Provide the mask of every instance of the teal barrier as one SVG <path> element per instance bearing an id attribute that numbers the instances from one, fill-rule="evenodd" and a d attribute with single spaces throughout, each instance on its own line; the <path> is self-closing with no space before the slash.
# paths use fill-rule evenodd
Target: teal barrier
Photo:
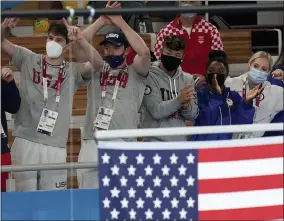
<path id="1" fill-rule="evenodd" d="M 98 190 L 63 190 L 61 191 L 49 191 L 27 192 L 12 192 L 2 193 L 1 196 L 2 211 L 1 212 L 1 220 L 49 220 L 99 220 L 99 194 Z"/>

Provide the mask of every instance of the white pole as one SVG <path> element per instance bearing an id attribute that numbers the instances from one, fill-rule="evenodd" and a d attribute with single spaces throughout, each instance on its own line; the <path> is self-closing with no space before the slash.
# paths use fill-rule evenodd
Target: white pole
<path id="1" fill-rule="evenodd" d="M 279 144 L 283 143 L 283 137 L 279 136 L 278 137 L 260 138 L 255 139 L 233 140 L 212 141 L 182 142 L 160 142 L 158 146 L 154 143 L 150 142 L 149 143 L 145 142 L 145 143 L 141 142 L 136 142 L 136 145 L 140 144 L 145 147 L 146 146 L 150 149 L 155 150 L 161 148 L 160 144 L 166 144 L 162 148 L 165 150 L 171 148 L 168 144 L 175 146 L 176 143 L 186 144 L 186 148 L 191 149 L 209 148 L 213 148 L 229 147 L 227 148 L 241 146 L 246 146 L 262 145 Z M 98 161 L 91 162 L 69 163 L 45 164 L 37 164 L 21 165 L 17 165 L 1 166 L 1 172 L 16 172 L 31 171 L 54 170 L 79 169 L 93 168 L 94 170 L 98 171 Z M 101 148 L 113 149 L 113 147 L 127 149 L 127 146 L 135 149 L 133 145 L 135 142 L 101 142 L 98 147 Z M 95 145 L 94 148 L 98 148 Z"/>
<path id="2" fill-rule="evenodd" d="M 205 15 L 205 20 L 208 21 L 209 21 L 209 15 L 208 11 Z M 208 6 L 209 1 L 207 0 L 205 2 L 206 7 L 207 6 Z"/>
<path id="3" fill-rule="evenodd" d="M 76 169 L 80 169 L 93 168 L 96 170 L 98 170 L 98 162 L 82 162 L 78 163 L 67 163 L 47 164 L 39 164 L 21 165 L 17 165 L 1 166 L 1 172 L 14 172 L 33 171 L 52 170 L 57 170 Z"/>
<path id="4" fill-rule="evenodd" d="M 84 17 L 82 16 L 80 17 L 78 17 L 78 27 L 83 27 L 84 23 Z M 83 8 L 83 0 L 77 0 L 78 8 Z"/>
<path id="5" fill-rule="evenodd" d="M 237 125 L 217 126 L 185 127 L 160 128 L 146 129 L 137 129 L 119 130 L 99 131 L 95 132 L 95 136 L 98 140 L 124 138 L 147 137 L 171 136 L 186 135 L 210 134 L 227 133 L 255 132 L 260 131 L 279 131 L 283 130 L 283 123 L 275 123 L 271 124 L 257 124 Z"/>

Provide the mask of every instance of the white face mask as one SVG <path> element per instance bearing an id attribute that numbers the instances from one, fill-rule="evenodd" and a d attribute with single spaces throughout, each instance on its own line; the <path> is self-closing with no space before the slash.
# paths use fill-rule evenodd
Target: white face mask
<path id="1" fill-rule="evenodd" d="M 186 19 L 192 18 L 196 16 L 197 13 L 182 13 L 181 15 Z M 190 4 L 186 4 L 182 2 L 180 2 L 179 5 L 181 7 L 191 7 L 194 6 Z"/>
<path id="2" fill-rule="evenodd" d="M 54 41 L 50 41 L 46 43 L 46 51 L 49 58 L 57 58 L 61 56 L 63 51 L 63 47 L 58 43 Z"/>

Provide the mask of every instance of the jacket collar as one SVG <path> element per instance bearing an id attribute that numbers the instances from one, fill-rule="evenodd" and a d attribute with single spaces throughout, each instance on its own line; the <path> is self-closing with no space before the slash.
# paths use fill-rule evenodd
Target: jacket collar
<path id="1" fill-rule="evenodd" d="M 171 23 L 171 24 L 173 27 L 178 29 L 181 30 L 183 29 L 180 19 L 180 15 L 178 15 Z M 192 27 L 193 29 L 203 18 L 199 16 L 195 16 L 195 17 Z"/>

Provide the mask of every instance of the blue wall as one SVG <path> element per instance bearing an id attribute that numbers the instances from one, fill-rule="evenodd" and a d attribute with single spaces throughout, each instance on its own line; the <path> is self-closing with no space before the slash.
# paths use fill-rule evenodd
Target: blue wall
<path id="1" fill-rule="evenodd" d="M 23 4 L 25 1 L 1 1 L 1 10 L 3 10 L 11 8 L 16 6 L 19 5 Z"/>
<path id="2" fill-rule="evenodd" d="M 67 190 L 63 191 L 49 191 L 27 192 L 10 192 L 1 194 L 1 208 L 2 206 L 1 216 L 2 220 L 99 220 L 99 195 L 98 190 Z"/>

